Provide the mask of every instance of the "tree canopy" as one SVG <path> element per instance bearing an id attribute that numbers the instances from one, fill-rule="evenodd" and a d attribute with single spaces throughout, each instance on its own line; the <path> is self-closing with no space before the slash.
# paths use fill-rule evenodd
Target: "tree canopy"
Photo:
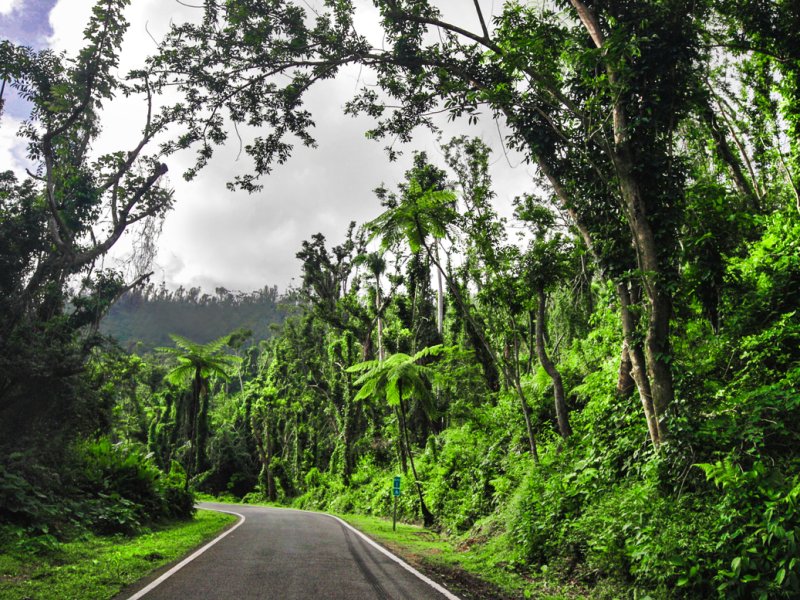
<path id="1" fill-rule="evenodd" d="M 86 33 L 87 49 L 71 59 L 2 42 L 3 80 L 32 102 L 33 114 L 23 129 L 36 170 L 27 176 L 0 173 L 0 460 L 0 526 L 70 536 L 58 513 L 57 475 L 63 471 L 70 523 L 109 522 L 108 531 L 128 531 L 166 515 L 191 513 L 191 490 L 310 508 L 388 516 L 391 479 L 410 468 L 415 493 L 397 499 L 400 516 L 456 537 L 470 560 L 520 578 L 527 593 L 601 596 L 791 598 L 800 594 L 800 564 L 797 560 L 800 421 L 800 227 L 798 97 L 800 11 L 794 2 L 544 0 L 488 4 L 426 0 L 372 0 L 378 37 L 355 0 L 205 1 L 199 22 L 176 24 L 146 65 L 123 79 L 116 74 L 126 1 L 98 2 Z M 297 250 L 303 282 L 286 297 L 293 311 L 270 337 L 247 346 L 241 329 L 205 345 L 174 334 L 175 347 L 154 354 L 130 355 L 98 336 L 99 319 L 125 290 L 147 278 L 146 259 L 133 275 L 98 269 L 97 262 L 127 229 L 164 217 L 174 198 L 160 183 L 171 152 L 195 149 L 194 177 L 239 123 L 258 131 L 245 145 L 254 167 L 229 185 L 252 191 L 302 143 L 313 147 L 314 116 L 304 102 L 310 89 L 353 64 L 370 73 L 341 111 L 371 118 L 369 137 L 388 142 L 387 157 L 408 166 L 403 181 L 387 186 L 374 173 L 376 219 L 347 227 L 338 240 L 314 233 Z M 413 151 L 415 129 L 434 126 L 441 112 L 458 124 L 498 119 L 506 144 L 524 154 L 535 174 L 514 200 L 514 216 L 499 218 L 490 167 L 494 154 L 484 141 L 462 135 L 439 142 L 439 153 Z M 148 121 L 137 148 L 97 158 L 91 151 L 103 108 L 116 93 L 140 95 Z M 166 89 L 178 90 L 179 101 L 156 112 L 154 98 Z M 195 288 L 174 293 L 198 306 L 211 297 Z M 168 126 L 176 128 L 152 156 L 144 151 Z M 218 290 L 223 305 L 246 301 Z M 166 296 L 150 287 L 128 295 Z"/>

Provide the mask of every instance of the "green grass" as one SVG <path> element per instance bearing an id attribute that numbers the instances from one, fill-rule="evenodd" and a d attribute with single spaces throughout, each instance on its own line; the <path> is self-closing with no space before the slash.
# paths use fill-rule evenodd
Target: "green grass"
<path id="1" fill-rule="evenodd" d="M 487 582 L 509 598 L 565 599 L 587 597 L 573 586 L 555 583 L 543 574 L 537 577 L 515 571 L 504 559 L 505 551 L 500 549 L 498 538 L 476 539 L 453 539 L 415 525 L 397 523 L 397 530 L 393 532 L 391 519 L 347 514 L 340 517 L 422 571 L 432 572 L 444 581 L 446 585 L 466 598 L 488 598 L 495 597 L 490 586 L 481 590 L 480 582 Z"/>
<path id="2" fill-rule="evenodd" d="M 154 528 L 149 532 L 134 537 L 116 536 L 104 537 L 90 535 L 75 541 L 54 544 L 52 548 L 38 553 L 18 548 L 7 552 L 0 547 L 0 600 L 49 599 L 108 599 L 157 568 L 183 556 L 191 550 L 217 535 L 237 518 L 233 515 L 201 510 L 194 519 Z"/>

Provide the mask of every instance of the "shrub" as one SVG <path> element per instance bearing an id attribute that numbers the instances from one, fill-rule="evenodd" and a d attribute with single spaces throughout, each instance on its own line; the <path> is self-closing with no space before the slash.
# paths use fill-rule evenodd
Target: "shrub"
<path id="1" fill-rule="evenodd" d="M 5 464 L 0 464 L 0 521 L 20 527 L 30 536 L 51 535 L 65 538 L 83 528 L 89 528 L 101 534 L 132 533 L 151 522 L 191 516 L 194 510 L 194 497 L 184 489 L 185 477 L 178 469 L 166 475 L 159 471 L 150 458 L 134 447 L 112 444 L 106 438 L 95 442 L 85 442 L 66 452 L 59 470 L 44 466 L 25 454 L 15 453 L 7 456 Z"/>

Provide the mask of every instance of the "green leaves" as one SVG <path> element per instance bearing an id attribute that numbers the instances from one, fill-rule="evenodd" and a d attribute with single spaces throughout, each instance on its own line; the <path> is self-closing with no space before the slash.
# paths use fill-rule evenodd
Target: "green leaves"
<path id="1" fill-rule="evenodd" d="M 439 356 L 448 351 L 441 345 L 435 345 L 424 349 L 412 356 L 402 353 L 393 354 L 383 361 L 365 361 L 349 367 L 346 371 L 350 373 L 362 373 L 353 385 L 361 387 L 355 397 L 356 401 L 371 398 L 382 398 L 391 406 L 398 406 L 401 401 L 414 397 L 420 400 L 430 399 L 429 383 L 434 376 L 433 369 L 420 363 L 426 359 Z"/>
<path id="2" fill-rule="evenodd" d="M 451 191 L 444 188 L 444 172 L 427 162 L 425 153 L 418 153 L 414 159 L 414 168 L 406 173 L 407 182 L 401 189 L 399 197 L 381 190 L 379 195 L 384 195 L 384 206 L 388 207 L 386 211 L 365 226 L 367 230 L 372 232 L 371 239 L 380 238 L 384 250 L 403 242 L 407 243 L 412 252 L 417 253 L 428 244 L 428 238 L 441 239 L 447 236 L 449 226 L 456 221 L 458 214 L 455 208 L 456 195 Z"/>
<path id="3" fill-rule="evenodd" d="M 176 344 L 175 348 L 165 347 L 156 348 L 158 352 L 174 356 L 179 364 L 166 375 L 167 380 L 176 385 L 180 385 L 195 377 L 206 379 L 213 376 L 226 381 L 230 378 L 230 370 L 241 363 L 241 357 L 220 353 L 229 344 L 230 335 L 222 337 L 206 344 L 199 344 L 177 334 L 171 334 L 170 336 Z"/>
<path id="4" fill-rule="evenodd" d="M 720 513 L 717 526 L 720 530 L 720 544 L 733 549 L 736 554 L 730 563 L 730 568 L 721 570 L 716 577 L 719 592 L 727 596 L 746 597 L 789 597 L 800 593 L 800 573 L 797 556 L 800 533 L 800 508 L 797 501 L 800 496 L 800 479 L 796 476 L 787 480 L 778 469 L 769 467 L 757 460 L 749 470 L 729 458 L 711 463 L 696 464 L 703 470 L 708 478 L 723 490 L 717 509 Z"/>

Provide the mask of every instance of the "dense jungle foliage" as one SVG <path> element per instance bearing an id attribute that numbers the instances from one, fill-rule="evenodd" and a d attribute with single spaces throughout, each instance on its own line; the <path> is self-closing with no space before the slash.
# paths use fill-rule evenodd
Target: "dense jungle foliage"
<path id="1" fill-rule="evenodd" d="M 506 2 L 490 22 L 475 1 L 474 28 L 449 22 L 429 0 L 377 0 L 383 47 L 372 47 L 349 0 L 330 0 L 316 13 L 291 0 L 207 2 L 202 23 L 178 25 L 146 67 L 122 80 L 113 75 L 126 1 L 98 2 L 83 53 L 73 62 L 3 43 L 4 77 L 36 107 L 25 132 L 39 170 L 28 178 L 1 175 L 0 372 L 0 519 L 53 544 L 73 525 L 120 531 L 191 508 L 190 489 L 330 510 L 389 515 L 392 476 L 402 474 L 401 516 L 490 547 L 509 569 L 631 597 L 787 598 L 800 596 L 800 304 L 800 11 L 793 1 Z M 370 136 L 405 141 L 439 109 L 475 121 L 495 117 L 507 126 L 507 143 L 526 155 L 540 176 L 516 198 L 514 220 L 500 220 L 493 207 L 490 151 L 481 140 L 461 136 L 441 144 L 441 158 L 388 151 L 409 168 L 399 187 L 375 184 L 376 219 L 349 227 L 338 246 L 315 234 L 298 249 L 303 278 L 292 315 L 273 338 L 245 347 L 247 332 L 235 331 L 210 341 L 178 335 L 146 356 L 129 355 L 98 335 L 99 319 L 125 290 L 146 280 L 144 269 L 128 277 L 94 267 L 124 230 L 168 212 L 172 194 L 158 184 L 170 152 L 199 145 L 198 170 L 229 134 L 220 113 L 267 131 L 247 145 L 256 169 L 230 184 L 257 191 L 259 177 L 289 158 L 295 141 L 312 145 L 313 116 L 302 105 L 306 90 L 349 64 L 368 66 L 375 79 L 346 108 L 377 120 Z M 183 102 L 151 114 L 138 150 L 96 158 L 89 151 L 103 103 L 121 89 L 151 99 L 164 85 L 184 91 Z M 148 159 L 141 150 L 168 126 L 181 130 Z M 91 228 L 105 218 L 110 238 L 98 238 Z"/>

